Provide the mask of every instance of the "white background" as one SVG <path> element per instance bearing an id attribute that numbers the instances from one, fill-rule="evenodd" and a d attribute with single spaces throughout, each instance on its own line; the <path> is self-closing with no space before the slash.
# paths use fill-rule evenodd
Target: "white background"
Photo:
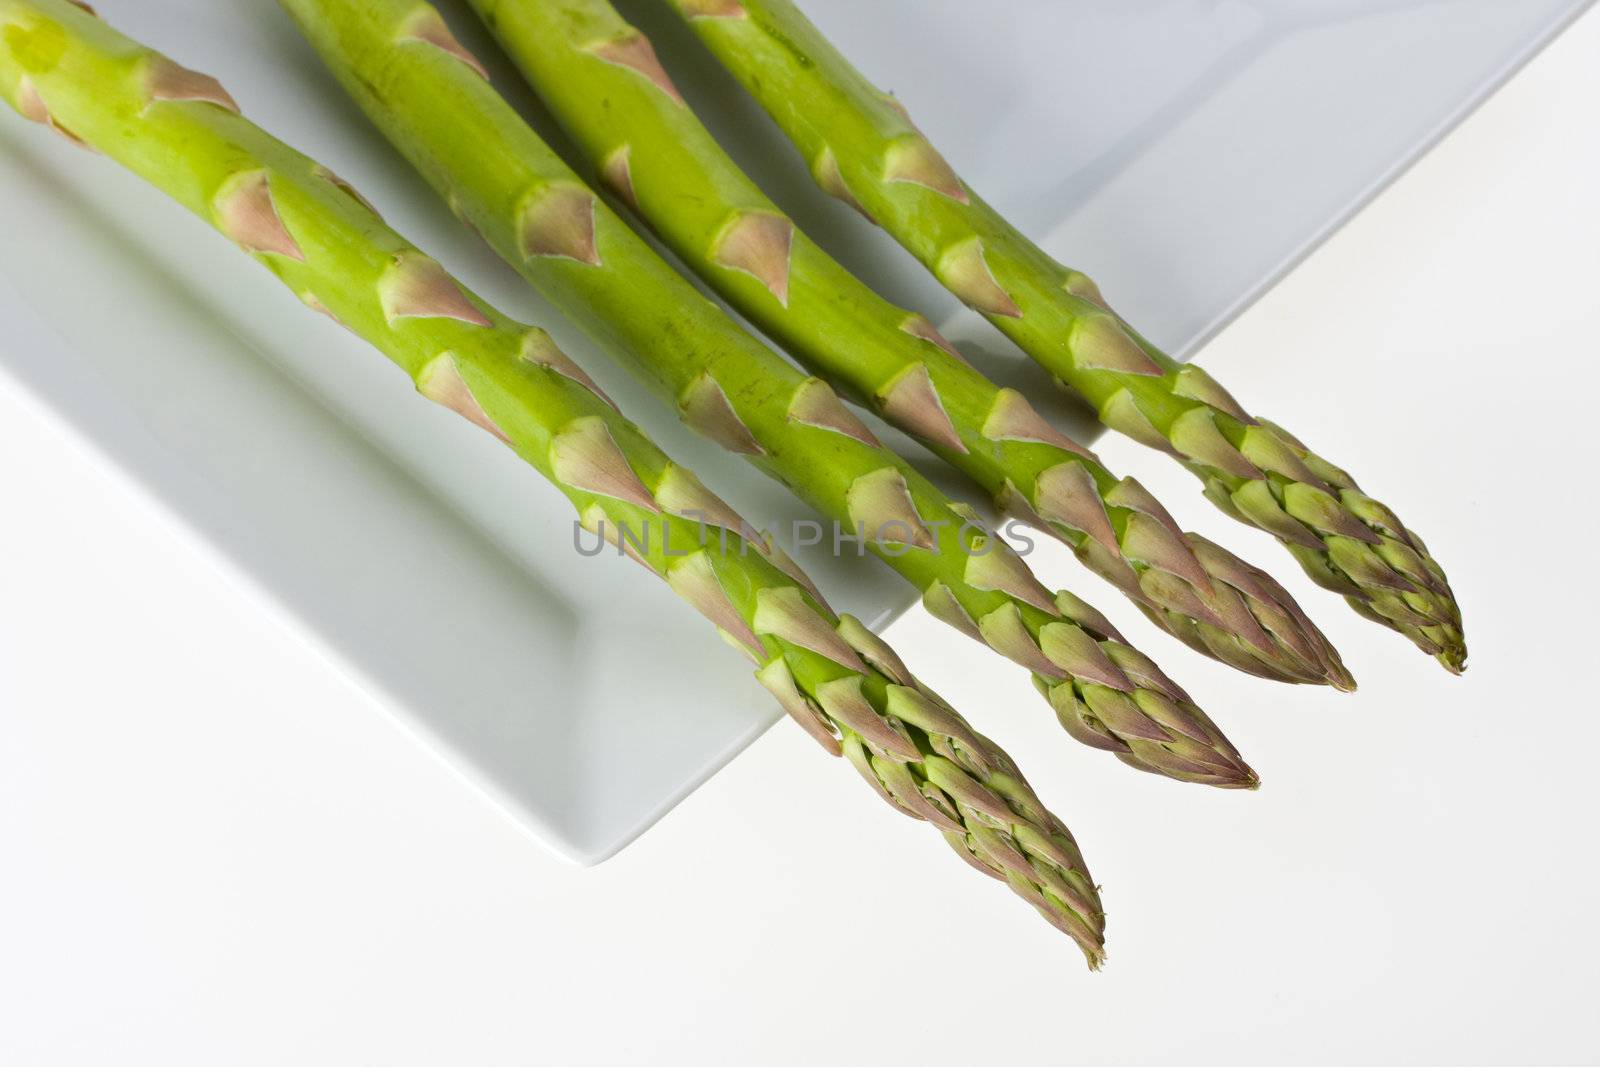
<path id="1" fill-rule="evenodd" d="M 1593 1063 L 1597 870 L 1592 846 L 1600 709 L 1587 676 L 1600 591 L 1594 560 L 1593 376 L 1600 335 L 1600 19 L 1590 15 L 1202 356 L 1256 410 L 1284 421 L 1400 510 L 1449 569 L 1466 612 L 1474 664 L 1460 681 L 1310 587 L 1262 537 L 1221 525 L 1178 468 L 1112 439 L 1100 449 L 1111 467 L 1137 472 L 1184 520 L 1275 569 L 1322 622 L 1364 684 L 1356 697 L 1255 684 L 1198 660 L 1135 622 L 1128 626 L 1227 727 L 1267 782 L 1259 795 L 1219 794 L 1145 778 L 1065 741 L 1019 673 L 989 664 L 918 613 L 890 633 L 915 668 L 1024 761 L 1037 788 L 1078 833 L 1110 909 L 1110 967 L 1096 976 L 1022 904 L 960 865 L 928 831 L 894 815 L 794 728 L 777 728 L 620 857 L 587 872 L 553 860 L 173 538 L 167 525 L 30 406 L 0 393 L 0 878 L 0 1064 L 745 1064 L 1007 1062 L 1095 1064 Z M 1113 596 L 1075 580 L 1124 621 Z"/>

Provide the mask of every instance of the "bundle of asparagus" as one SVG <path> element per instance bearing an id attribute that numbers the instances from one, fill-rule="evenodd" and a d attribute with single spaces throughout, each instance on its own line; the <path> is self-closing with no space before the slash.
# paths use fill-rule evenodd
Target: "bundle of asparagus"
<path id="1" fill-rule="evenodd" d="M 1002 510 L 1064 540 L 1085 563 L 1131 597 L 1151 619 L 1198 650 L 1263 678 L 1353 688 L 1353 682 L 1329 643 L 1276 581 L 1199 535 L 1186 533 L 1137 481 L 1110 473 L 1096 457 L 1046 423 L 1019 392 L 996 385 L 962 359 L 926 318 L 888 303 L 815 244 L 731 160 L 684 102 L 657 64 L 617 62 L 616 56 L 650 57 L 650 42 L 603 0 L 470 0 L 569 134 L 618 194 L 719 294 L 817 374 L 915 437 L 982 486 Z M 754 233 L 769 236 L 770 255 L 753 262 L 746 254 Z"/>
<path id="2" fill-rule="evenodd" d="M 1458 607 L 1442 570 L 1390 509 L 1361 492 L 1353 478 L 1271 422 L 1252 416 L 1203 369 L 1171 360 L 1113 312 L 1090 277 L 1057 263 L 969 189 L 893 98 L 875 89 L 788 0 L 667 0 L 767 111 L 809 162 L 820 186 L 855 206 L 903 244 L 954 294 L 981 313 L 1063 383 L 1090 402 L 1108 426 L 1179 459 L 1204 482 L 1206 496 L 1227 514 L 1278 537 L 1317 583 L 1342 594 L 1360 614 L 1400 632 L 1454 673 L 1464 669 L 1466 652 Z"/>
<path id="3" fill-rule="evenodd" d="M 1256 775 L 1190 697 L 1082 600 L 1044 588 L 1016 552 L 879 442 L 824 380 L 906 430 L 982 486 L 1002 509 L 1058 536 L 1166 629 L 1204 653 L 1266 679 L 1352 687 L 1338 655 L 1277 582 L 1198 535 L 1182 531 L 1152 495 L 1045 422 L 1023 397 L 972 369 L 925 318 L 885 301 L 807 238 L 725 154 L 684 103 L 646 40 L 603 0 L 471 0 L 611 188 L 717 291 L 822 378 L 807 377 L 758 341 L 660 259 L 509 107 L 433 8 L 416 0 L 280 0 L 350 94 L 464 219 L 539 289 L 670 400 L 688 425 L 746 458 L 856 537 L 919 588 L 931 612 L 1028 669 L 1069 734 L 1142 770 L 1217 787 L 1254 787 Z M 348 184 L 246 121 L 222 85 L 112 31 L 80 0 L 0 0 L 0 96 L 21 115 L 112 158 L 188 207 L 279 277 L 302 301 L 370 342 L 410 376 L 419 391 L 494 435 L 563 492 L 585 526 L 664 580 L 758 667 L 756 678 L 829 753 L 845 756 L 897 810 L 935 825 L 960 856 L 1022 895 L 1097 965 L 1103 960 L 1103 909 L 1075 842 L 1003 752 L 912 676 L 894 651 L 853 617 L 836 614 L 782 548 L 654 446 L 543 331 L 506 319 L 392 230 Z M 1182 460 L 1222 509 L 1279 537 L 1315 579 L 1459 672 L 1466 656 L 1455 599 L 1421 541 L 1342 472 L 1275 425 L 1251 416 L 1205 371 L 1173 362 L 1116 315 L 1087 276 L 1055 263 L 969 190 L 893 99 L 876 92 L 787 0 L 669 0 L 806 154 L 818 183 L 890 231 L 952 290 L 1095 406 L 1105 423 Z"/>
<path id="4" fill-rule="evenodd" d="M 886 800 L 913 817 L 930 821 L 973 866 L 1006 882 L 1079 945 L 1094 967 L 1103 960 L 1103 915 L 1097 892 L 1071 834 L 1043 805 L 1007 755 L 914 679 L 894 652 L 854 618 L 834 615 L 806 578 L 774 545 L 742 540 L 748 527 L 689 471 L 673 463 L 599 393 L 592 381 L 539 330 L 514 323 L 466 291 L 435 262 L 393 232 L 347 184 L 245 120 L 222 85 L 116 33 L 71 0 L 0 0 L 0 95 L 21 114 L 105 154 L 175 198 L 268 268 L 304 302 L 368 340 L 410 376 L 421 394 L 453 409 L 504 442 L 569 498 L 585 526 L 610 538 L 711 620 L 723 637 L 759 665 L 758 677 L 789 713 L 833 754 L 844 753 Z M 719 527 L 712 535 L 692 515 Z"/>
<path id="5" fill-rule="evenodd" d="M 845 530 L 865 531 L 874 551 L 921 590 L 931 612 L 1027 668 L 1071 735 L 1138 768 L 1185 781 L 1231 788 L 1254 788 L 1258 778 L 1208 717 L 1148 659 L 1127 645 L 1103 616 L 1069 593 L 1051 594 L 1005 543 L 983 528 L 972 509 L 951 500 L 870 434 L 821 379 L 805 377 L 698 292 L 607 207 L 494 90 L 433 8 L 413 0 L 280 0 L 352 97 L 458 213 L 546 296 L 673 403 L 687 424 L 750 460 Z M 723 252 L 760 277 L 773 262 L 782 237 L 756 220 L 725 235 Z M 662 77 L 647 49 L 627 40 L 601 43 L 602 58 L 653 79 Z M 1153 542 L 1166 536 L 1163 523 L 1145 524 Z"/>

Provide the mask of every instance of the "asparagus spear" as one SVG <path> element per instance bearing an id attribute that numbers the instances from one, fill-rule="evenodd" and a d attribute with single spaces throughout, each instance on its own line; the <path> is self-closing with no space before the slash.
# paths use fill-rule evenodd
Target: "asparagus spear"
<path id="1" fill-rule="evenodd" d="M 743 455 L 844 529 L 863 533 L 870 548 L 920 589 L 930 610 L 1028 668 L 1067 730 L 1085 743 L 1109 750 L 1133 766 L 1186 781 L 1229 787 L 1255 787 L 1257 778 L 1208 718 L 1147 659 L 1127 646 L 1104 618 L 1069 594 L 1050 594 L 1005 542 L 984 530 L 972 510 L 949 500 L 871 434 L 820 379 L 808 378 L 749 334 L 671 268 L 591 191 L 490 86 L 434 9 L 413 0 L 365 0 L 359 6 L 327 0 L 280 0 L 352 97 L 463 218 L 536 287 L 674 404 L 687 425 Z M 772 252 L 770 234 L 757 228 L 732 240 L 754 264 Z M 625 46 L 607 56 L 651 76 L 657 68 L 645 53 Z"/>
<path id="2" fill-rule="evenodd" d="M 543 331 L 515 323 L 467 292 L 437 264 L 384 225 L 371 208 L 333 174 L 247 122 L 222 85 L 118 34 L 69 0 L 0 0 L 0 93 L 15 110 L 111 157 L 204 219 L 278 276 L 304 303 L 331 316 L 379 349 L 411 377 L 419 391 L 495 435 L 567 495 L 586 526 L 611 539 L 709 618 L 722 635 L 759 665 L 758 678 L 796 720 L 834 754 L 844 753 L 885 799 L 907 814 L 933 823 L 968 862 L 1007 883 L 1079 944 L 1093 966 L 1103 960 L 1103 912 L 1073 837 L 1030 789 L 1008 756 L 913 678 L 892 650 L 851 616 L 835 616 L 797 568 L 774 545 L 743 540 L 746 525 L 687 470 L 674 464 L 619 412 Z M 719 527 L 710 537 L 700 518 Z"/>
<path id="3" fill-rule="evenodd" d="M 1090 277 L 1057 263 L 965 185 L 892 96 L 877 91 L 788 0 L 668 0 L 775 120 L 808 161 L 820 186 L 854 205 L 899 241 L 967 305 L 980 312 L 1067 387 L 1091 402 L 1106 425 L 1178 459 L 1202 480 L 1206 496 L 1229 515 L 1278 537 L 1317 583 L 1343 595 L 1357 612 L 1404 635 L 1454 673 L 1465 668 L 1466 651 L 1458 607 L 1443 572 L 1422 543 L 1388 508 L 1361 492 L 1352 477 L 1275 424 L 1251 415 L 1205 370 L 1170 359 L 1113 312 Z"/>
<path id="4" fill-rule="evenodd" d="M 650 47 L 606 0 L 470 0 L 583 152 L 674 252 L 743 315 L 781 343 L 807 367 L 911 435 L 980 484 L 1004 512 L 1060 538 L 1089 566 L 1131 597 L 1151 619 L 1198 650 L 1255 675 L 1282 681 L 1354 687 L 1337 654 L 1285 590 L 1270 577 L 1198 535 L 1184 533 L 1139 482 L 1115 477 L 1092 454 L 1048 425 L 1016 390 L 1002 389 L 965 362 L 923 317 L 889 304 L 813 242 L 732 161 L 658 71 L 652 80 L 604 55 Z M 730 237 L 749 227 L 767 228 L 787 244 L 786 252 L 752 273 L 751 264 L 728 254 Z"/>

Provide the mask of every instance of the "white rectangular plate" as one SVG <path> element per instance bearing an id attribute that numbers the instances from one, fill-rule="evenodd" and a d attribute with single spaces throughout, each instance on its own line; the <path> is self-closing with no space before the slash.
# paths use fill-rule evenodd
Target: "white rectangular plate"
<path id="1" fill-rule="evenodd" d="M 592 864 L 618 850 L 747 744 L 776 717 L 742 665 L 668 592 L 620 561 L 577 558 L 567 504 L 488 438 L 418 398 L 383 359 L 312 314 L 204 226 L 113 167 L 5 113 L 0 124 L 0 377 L 56 412 L 121 473 L 178 517 L 191 537 L 278 607 L 337 666 L 561 855 Z M 1586 0 L 991 0 L 809 0 L 808 11 L 881 85 L 896 91 L 970 181 L 1065 260 L 1093 271 L 1133 319 L 1180 354 L 1191 351 L 1387 182 L 1587 5 Z M 659 442 L 752 517 L 783 530 L 805 513 L 778 487 L 689 435 L 459 227 L 340 95 L 272 2 L 98 0 L 101 13 L 120 28 L 223 80 L 253 118 L 351 179 L 406 233 L 506 311 L 544 325 Z M 813 188 L 756 111 L 653 0 L 619 5 L 656 37 L 665 62 L 735 153 L 813 233 L 895 298 L 947 322 L 957 339 L 996 353 L 998 374 L 1037 385 L 1038 377 L 883 240 Z M 841 608 L 881 626 L 913 600 L 887 569 L 815 551 L 797 553 Z M 459 4 L 444 9 L 519 106 L 532 105 Z"/>

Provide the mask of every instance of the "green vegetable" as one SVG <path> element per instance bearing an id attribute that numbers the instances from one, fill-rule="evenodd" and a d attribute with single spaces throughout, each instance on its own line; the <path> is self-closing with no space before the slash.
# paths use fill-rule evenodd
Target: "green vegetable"
<path id="1" fill-rule="evenodd" d="M 564 127 L 598 170 L 668 245 L 729 303 L 818 374 L 911 435 L 980 484 L 1002 510 L 1067 542 L 1083 561 L 1136 601 L 1149 617 L 1197 649 L 1260 677 L 1353 688 L 1353 682 L 1329 643 L 1276 581 L 1207 540 L 1182 532 L 1163 507 L 1133 479 L 1117 479 L 1093 456 L 1045 422 L 1017 391 L 999 387 L 964 361 L 925 318 L 887 303 L 807 237 L 740 169 L 654 69 L 651 78 L 605 57 L 630 49 L 644 55 L 649 42 L 604 0 L 471 0 Z M 759 263 L 742 256 L 742 235 L 758 231 L 774 235 L 776 254 Z"/>
<path id="2" fill-rule="evenodd" d="M 898 240 L 967 305 L 979 311 L 1064 384 L 1091 402 L 1107 425 L 1179 459 L 1204 482 L 1206 495 L 1226 513 L 1278 537 L 1318 583 L 1345 596 L 1358 613 L 1402 633 L 1454 673 L 1464 669 L 1466 652 L 1458 607 L 1442 570 L 1388 508 L 1362 493 L 1352 478 L 1273 423 L 1249 415 L 1225 389 L 1198 366 L 1180 364 L 1159 351 L 1113 312 L 1089 277 L 1054 261 L 968 188 L 892 97 L 875 89 L 788 0 L 668 0 L 767 111 L 809 162 L 820 186 L 854 205 Z"/>
<path id="3" fill-rule="evenodd" d="M 820 379 L 808 378 L 737 325 L 667 264 L 590 190 L 493 89 L 453 41 L 445 48 L 408 30 L 425 19 L 435 37 L 448 34 L 436 11 L 412 0 L 280 0 L 350 94 L 458 213 L 546 296 L 673 403 L 688 425 L 749 459 L 846 531 L 864 529 L 874 551 L 920 588 L 931 611 L 1030 669 L 1068 731 L 1140 768 L 1203 784 L 1252 788 L 1258 780 L 1214 725 L 1147 659 L 1125 645 L 1100 615 L 1069 595 L 1048 593 L 1014 552 L 875 439 Z M 659 69 L 648 52 L 624 43 L 601 54 L 652 79 Z M 747 232 L 735 242 L 754 263 L 770 253 L 770 234 Z"/>
<path id="4" fill-rule="evenodd" d="M 895 807 L 936 825 L 960 854 L 979 869 L 1005 881 L 1080 945 L 1093 966 L 1103 960 L 1103 915 L 1097 893 L 1070 833 L 1041 803 L 1008 757 L 911 676 L 891 649 L 850 616 L 836 616 L 776 546 L 744 543 L 739 518 L 685 469 L 674 464 L 612 406 L 544 332 L 517 324 L 488 307 L 392 230 L 342 181 L 245 120 L 221 84 L 128 40 L 67 0 L 0 0 L 0 94 L 19 112 L 103 153 L 169 194 L 261 262 L 300 298 L 372 343 L 413 379 L 419 391 L 497 436 L 569 498 L 585 525 L 611 538 L 709 618 L 725 638 L 759 665 L 758 677 L 792 716 L 836 755 L 842 751 Z M 437 24 L 421 18 L 406 25 L 427 42 Z"/>

